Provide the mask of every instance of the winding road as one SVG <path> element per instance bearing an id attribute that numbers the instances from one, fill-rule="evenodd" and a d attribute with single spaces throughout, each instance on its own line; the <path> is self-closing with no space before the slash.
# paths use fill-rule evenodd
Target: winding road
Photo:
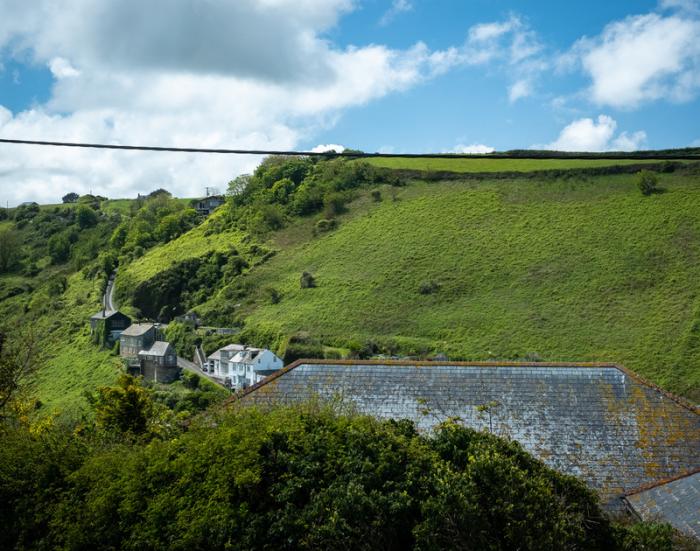
<path id="1" fill-rule="evenodd" d="M 115 270 L 111 275 L 108 280 L 103 299 L 104 307 L 107 312 L 113 312 L 117 310 L 114 305 L 113 297 L 114 293 L 114 287 L 116 275 L 117 271 Z"/>

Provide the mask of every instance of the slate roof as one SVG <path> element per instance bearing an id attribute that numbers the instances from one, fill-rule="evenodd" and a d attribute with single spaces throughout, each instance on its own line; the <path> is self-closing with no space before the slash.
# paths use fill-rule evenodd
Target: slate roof
<path id="1" fill-rule="evenodd" d="M 648 521 L 661 520 L 669 523 L 679 530 L 700 539 L 700 468 L 678 477 L 628 493 L 624 498 L 628 506 L 642 519 Z"/>
<path id="2" fill-rule="evenodd" d="M 122 336 L 132 336 L 136 337 L 144 334 L 156 325 L 149 323 L 137 323 L 131 325 L 126 329 L 122 332 Z"/>
<path id="3" fill-rule="evenodd" d="M 163 357 L 167 355 L 170 344 L 169 342 L 161 341 L 155 341 L 152 346 L 148 349 L 139 351 L 139 355 L 159 356 Z"/>
<path id="4" fill-rule="evenodd" d="M 493 433 L 517 440 L 529 451 L 553 468 L 579 477 L 600 491 L 604 502 L 619 507 L 622 494 L 635 488 L 700 467 L 700 416 L 697 410 L 676 397 L 646 382 L 622 367 L 609 364 L 535 364 L 432 362 L 317 361 L 299 360 L 233 398 L 244 403 L 270 404 L 302 401 L 314 396 L 323 399 L 340 399 L 354 403 L 357 411 L 381 418 L 409 418 L 421 429 L 428 430 L 449 417 L 459 417 L 466 426 L 489 431 L 489 415 L 477 407 L 495 401 L 498 405 L 490 409 Z"/>
<path id="5" fill-rule="evenodd" d="M 246 345 L 236 344 L 230 344 L 217 350 L 207 357 L 210 360 L 221 360 L 221 351 L 230 351 L 237 352 L 242 351 L 246 349 Z"/>

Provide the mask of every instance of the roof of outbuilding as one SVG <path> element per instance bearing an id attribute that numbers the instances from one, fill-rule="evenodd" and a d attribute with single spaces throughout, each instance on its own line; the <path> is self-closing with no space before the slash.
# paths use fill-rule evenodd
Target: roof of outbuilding
<path id="1" fill-rule="evenodd" d="M 99 311 L 90 318 L 96 320 L 108 319 L 116 315 L 120 315 L 128 318 L 129 317 L 117 310 L 115 311 L 105 310 L 107 311 Z"/>
<path id="2" fill-rule="evenodd" d="M 392 362 L 299 360 L 238 395 L 233 400 L 263 404 L 296 402 L 315 397 L 323 399 L 342 399 L 353 403 L 358 411 L 381 418 L 409 418 L 421 429 L 428 430 L 450 417 L 458 417 L 466 426 L 493 432 L 519 441 L 528 451 L 560 471 L 580 477 L 602 492 L 604 500 L 609 500 L 633 488 L 700 466 L 700 414 L 682 400 L 644 381 L 626 369 L 612 364 L 528 363 Z M 495 402 L 490 413 L 480 407 Z"/>
<path id="3" fill-rule="evenodd" d="M 168 353 L 168 349 L 172 347 L 169 342 L 163 341 L 155 341 L 152 346 L 148 349 L 139 351 L 138 355 L 159 356 L 166 356 Z"/>
<path id="4" fill-rule="evenodd" d="M 156 326 L 151 323 L 137 323 L 131 325 L 126 329 L 122 332 L 122 336 L 140 336 L 144 334 Z"/>
<path id="5" fill-rule="evenodd" d="M 679 530 L 700 539 L 700 468 L 680 476 L 638 489 L 627 494 L 624 499 L 629 507 L 644 520 L 651 521 L 659 519 L 669 523 Z"/>

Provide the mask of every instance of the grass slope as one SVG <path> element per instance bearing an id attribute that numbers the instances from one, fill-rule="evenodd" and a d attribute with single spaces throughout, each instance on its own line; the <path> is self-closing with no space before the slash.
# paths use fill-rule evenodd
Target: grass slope
<path id="1" fill-rule="evenodd" d="M 470 172 L 480 173 L 497 172 L 527 172 L 558 169 L 558 170 L 602 167 L 624 165 L 634 165 L 660 162 L 658 160 L 592 159 L 518 159 L 458 158 L 417 158 L 381 157 L 379 158 L 368 158 L 363 160 L 375 166 L 394 169 L 401 169 L 429 171 Z"/>
<path id="2" fill-rule="evenodd" d="M 215 223 L 218 216 L 224 215 L 222 210 L 208 218 L 205 222 L 170 242 L 155 247 L 147 251 L 145 255 L 128 265 L 119 277 L 126 278 L 134 285 L 147 281 L 159 273 L 169 268 L 174 264 L 192 258 L 197 258 L 212 252 L 225 252 L 240 245 L 245 233 L 233 230 L 217 233 L 211 231 L 211 225 Z"/>
<path id="3" fill-rule="evenodd" d="M 527 180 L 414 184 L 402 190 L 397 201 L 361 202 L 335 232 L 318 238 L 301 240 L 299 226 L 278 237 L 289 246 L 247 276 L 257 299 L 243 305 L 248 327 L 273 328 L 287 334 L 305 330 L 329 343 L 356 340 L 391 338 L 411 348 L 446 352 L 451 358 L 484 359 L 539 358 L 545 360 L 595 360 L 619 362 L 671 390 L 700 399 L 700 294 L 700 184 L 697 175 L 661 175 L 663 193 L 644 198 L 635 187 L 634 177 L 625 175 L 542 182 Z M 299 275 L 305 270 L 314 273 L 319 287 L 300 290 Z M 283 293 L 281 303 L 271 305 L 261 290 L 270 285 Z M 417 291 L 422 283 L 432 281 L 439 284 L 438 292 L 424 296 Z"/>
<path id="4" fill-rule="evenodd" d="M 33 333 L 41 340 L 41 366 L 33 383 L 32 393 L 41 400 L 44 412 L 57 411 L 75 414 L 85 403 L 84 393 L 99 386 L 112 384 L 120 372 L 121 361 L 108 351 L 99 348 L 91 343 L 89 333 L 89 317 L 100 309 L 100 289 L 95 281 L 87 280 L 79 273 L 69 276 L 67 289 L 59 298 L 46 295 L 46 283 L 61 275 L 60 270 L 48 267 L 39 278 L 23 278 L 16 276 L 3 276 L 0 280 L 3 286 L 25 284 L 34 286 L 33 292 L 12 297 L 0 302 L 0 309 L 4 319 L 20 326 L 25 326 L 27 321 L 21 313 L 29 303 L 38 315 L 30 322 Z"/>

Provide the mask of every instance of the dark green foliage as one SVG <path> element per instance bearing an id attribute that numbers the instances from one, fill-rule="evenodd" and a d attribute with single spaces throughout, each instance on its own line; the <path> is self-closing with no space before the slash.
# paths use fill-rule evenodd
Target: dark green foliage
<path id="1" fill-rule="evenodd" d="M 19 235 L 15 231 L 8 229 L 0 231 L 0 273 L 6 273 L 18 267 L 21 259 L 21 243 Z"/>
<path id="2" fill-rule="evenodd" d="M 85 229 L 90 228 L 96 225 L 97 221 L 97 214 L 95 210 L 89 206 L 84 204 L 80 204 L 76 210 L 76 220 L 78 225 L 81 229 Z"/>
<path id="3" fill-rule="evenodd" d="M 95 412 L 96 425 L 104 430 L 135 435 L 144 434 L 148 428 L 149 420 L 153 411 L 152 401 L 146 390 L 131 376 L 124 374 L 119 378 L 117 387 L 101 387 L 93 394 L 89 396 L 89 401 Z"/>
<path id="4" fill-rule="evenodd" d="M 39 214 L 40 210 L 38 204 L 34 203 L 30 203 L 25 205 L 21 205 L 14 209 L 14 219 L 16 223 L 26 222 L 32 219 Z"/>
<path id="5" fill-rule="evenodd" d="M 189 389 L 194 390 L 198 389 L 200 387 L 201 379 L 196 373 L 192 373 L 185 370 L 182 374 L 182 381 L 184 386 Z"/>
<path id="6" fill-rule="evenodd" d="M 67 234 L 61 233 L 62 234 L 57 234 L 51 237 L 48 242 L 48 252 L 52 262 L 55 264 L 63 263 L 67 261 L 70 255 L 70 250 L 71 244 Z"/>
<path id="7" fill-rule="evenodd" d="M 178 322 L 170 322 L 165 331 L 165 337 L 167 341 L 171 343 L 179 356 L 189 359 L 194 357 L 195 346 L 197 341 L 197 337 L 192 327 L 188 325 Z"/>
<path id="8" fill-rule="evenodd" d="M 440 287 L 437 282 L 431 280 L 426 282 L 421 283 L 419 287 L 419 293 L 423 295 L 433 294 L 438 291 Z"/>
<path id="9" fill-rule="evenodd" d="M 109 333 L 107 325 L 105 320 L 98 320 L 95 325 L 95 327 L 92 332 L 92 342 L 97 345 L 103 347 L 107 345 L 109 341 Z"/>
<path id="10" fill-rule="evenodd" d="M 267 287 L 263 290 L 268 299 L 271 304 L 275 304 L 279 303 L 282 297 L 281 293 L 276 289 L 272 287 Z"/>
<path id="11" fill-rule="evenodd" d="M 156 198 L 160 196 L 168 197 L 172 197 L 172 194 L 168 191 L 162 188 L 159 188 L 149 193 L 147 197 L 150 198 Z"/>
<path id="12" fill-rule="evenodd" d="M 377 189 L 371 191 L 371 196 L 374 202 L 381 202 L 382 198 L 381 191 Z"/>
<path id="13" fill-rule="evenodd" d="M 303 289 L 313 288 L 316 287 L 316 282 L 314 276 L 310 273 L 306 271 L 302 273 L 300 280 L 300 287 Z"/>
<path id="14" fill-rule="evenodd" d="M 637 178 L 637 184 L 639 188 L 643 195 L 647 196 L 652 194 L 658 191 L 658 177 L 655 173 L 648 170 L 643 170 L 638 173 Z"/>
<path id="15" fill-rule="evenodd" d="M 12 431 L 0 446 L 0 518 L 5 528 L 0 535 L 2 548 L 31 547 L 79 549 L 442 549 L 506 550 L 577 549 L 620 549 L 613 537 L 626 538 L 628 529 L 613 530 L 601 514 L 593 494 L 574 478 L 561 476 L 526 454 L 518 445 L 451 424 L 439 428 L 433 437 L 419 435 L 410 421 L 377 421 L 367 417 L 340 415 L 327 406 L 307 405 L 261 411 L 241 407 L 194 425 L 176 438 L 150 441 L 128 440 L 121 444 L 102 444 L 59 428 L 33 438 L 25 431 Z"/>
<path id="16" fill-rule="evenodd" d="M 70 192 L 62 197 L 62 202 L 65 203 L 76 203 L 80 197 L 78 193 Z"/>
<path id="17" fill-rule="evenodd" d="M 226 280 L 237 276 L 247 266 L 247 262 L 238 256 L 238 252 L 234 248 L 228 253 L 214 253 L 198 258 L 192 258 L 175 264 L 170 268 L 141 284 L 132 291 L 132 303 L 142 311 L 143 315 L 151 319 L 160 319 L 166 323 L 175 316 L 188 311 L 194 306 L 207 300 L 215 290 L 224 284 Z"/>
<path id="18" fill-rule="evenodd" d="M 292 342 L 287 345 L 283 359 L 285 364 L 288 364 L 300 359 L 318 359 L 324 357 L 324 349 L 320 344 L 310 343 L 296 343 Z"/>

